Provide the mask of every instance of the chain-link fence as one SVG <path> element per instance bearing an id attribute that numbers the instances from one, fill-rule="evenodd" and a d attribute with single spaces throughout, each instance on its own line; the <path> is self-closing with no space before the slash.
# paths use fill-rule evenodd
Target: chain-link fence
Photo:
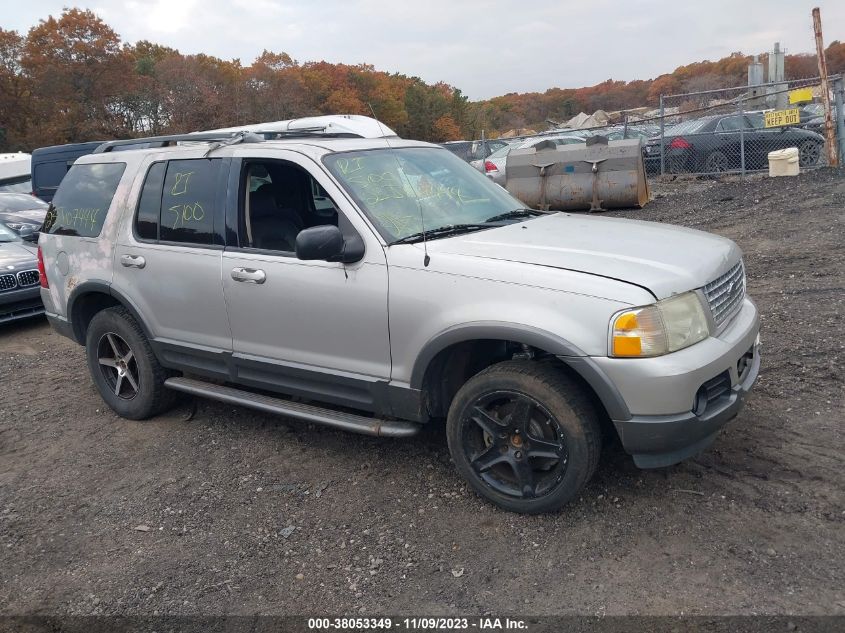
<path id="1" fill-rule="evenodd" d="M 508 139 L 509 142 L 547 137 L 571 137 L 581 139 L 595 135 L 607 136 L 610 140 L 640 138 L 647 175 L 743 173 L 769 169 L 769 152 L 795 148 L 800 169 L 808 169 L 828 165 L 823 106 L 818 102 L 821 92 L 820 78 L 815 77 L 750 87 L 744 86 L 665 96 L 661 97 L 661 108 L 650 116 L 641 117 L 623 116 L 621 121 L 598 127 L 550 130 L 536 135 Z M 831 77 L 834 129 L 838 136 L 840 165 L 845 157 L 845 93 L 841 76 Z M 798 103 L 790 104 L 790 97 Z"/>
<path id="2" fill-rule="evenodd" d="M 644 157 L 648 174 L 678 173 L 709 174 L 730 172 L 737 173 L 768 169 L 770 152 L 795 148 L 800 168 L 813 168 L 827 164 L 824 130 L 824 113 L 817 104 L 789 104 L 790 100 L 811 101 L 820 94 L 820 79 L 810 78 L 751 87 L 746 86 L 661 97 L 660 134 L 644 143 Z"/>

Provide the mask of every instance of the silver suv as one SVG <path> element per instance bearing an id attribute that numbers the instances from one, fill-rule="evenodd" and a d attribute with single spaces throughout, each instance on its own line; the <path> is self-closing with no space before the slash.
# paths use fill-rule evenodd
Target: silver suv
<path id="1" fill-rule="evenodd" d="M 360 135 L 331 123 L 334 119 L 262 134 L 229 132 L 150 139 L 151 149 L 118 151 L 122 142 L 111 142 L 73 165 L 58 190 L 40 238 L 42 298 L 53 327 L 85 347 L 91 376 L 106 403 L 124 418 L 145 419 L 166 409 L 184 392 L 360 433 L 397 437 L 412 436 L 426 423 L 445 421 L 449 450 L 459 472 L 481 496 L 508 510 L 531 513 L 555 510 L 577 495 L 596 469 L 602 443 L 616 435 L 640 468 L 672 465 L 708 447 L 721 427 L 738 412 L 759 371 L 757 309 L 747 295 L 741 252 L 732 241 L 706 233 L 655 223 L 530 210 L 443 147 L 398 138 L 364 125 Z"/>

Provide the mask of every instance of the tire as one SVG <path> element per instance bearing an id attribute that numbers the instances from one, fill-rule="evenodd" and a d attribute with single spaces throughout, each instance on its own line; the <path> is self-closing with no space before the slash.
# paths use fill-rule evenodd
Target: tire
<path id="1" fill-rule="evenodd" d="M 719 173 L 729 171 L 729 160 L 726 154 L 720 151 L 713 151 L 705 157 L 704 170 L 707 173 Z"/>
<path id="2" fill-rule="evenodd" d="M 668 173 L 675 174 L 680 174 L 688 171 L 687 167 L 688 159 L 684 156 L 668 156 L 664 162 Z"/>
<path id="3" fill-rule="evenodd" d="M 162 412 L 174 405 L 178 399 L 177 393 L 164 387 L 164 381 L 172 374 L 160 365 L 139 325 L 124 307 L 117 306 L 100 311 L 91 319 L 86 336 L 86 356 L 92 378 L 103 400 L 121 417 L 136 420 L 143 420 Z"/>
<path id="4" fill-rule="evenodd" d="M 558 510 L 577 495 L 594 474 L 601 450 L 601 432 L 598 414 L 584 390 L 551 364 L 534 361 L 508 361 L 491 366 L 466 382 L 453 399 L 447 418 L 447 438 L 450 452 L 459 472 L 479 495 L 502 509 L 518 513 L 535 514 Z"/>
<path id="5" fill-rule="evenodd" d="M 822 151 L 822 145 L 816 141 L 810 140 L 806 140 L 799 145 L 799 167 L 810 167 L 818 164 Z"/>

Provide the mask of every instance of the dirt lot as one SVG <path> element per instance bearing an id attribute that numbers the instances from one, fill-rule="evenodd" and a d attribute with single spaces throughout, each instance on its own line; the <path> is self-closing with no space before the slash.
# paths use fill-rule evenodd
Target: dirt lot
<path id="1" fill-rule="evenodd" d="M 843 315 L 845 304 L 845 175 L 827 170 L 792 179 L 732 181 L 682 180 L 655 185 L 656 200 L 645 209 L 614 214 L 703 228 L 734 239 L 745 250 L 750 291 L 763 313 L 763 369 L 747 407 L 710 449 L 696 459 L 664 471 L 639 471 L 618 447 L 605 450 L 599 472 L 580 500 L 554 516 L 526 517 L 500 512 L 469 493 L 453 471 L 441 428 L 407 441 L 371 439 L 304 425 L 211 402 L 200 402 L 194 419 L 187 419 L 188 406 L 143 424 L 121 420 L 104 407 L 87 374 L 82 349 L 53 333 L 42 319 L 1 328 L 0 339 L 0 614 L 355 614 L 485 614 L 845 614 L 845 478 L 843 474 Z"/>

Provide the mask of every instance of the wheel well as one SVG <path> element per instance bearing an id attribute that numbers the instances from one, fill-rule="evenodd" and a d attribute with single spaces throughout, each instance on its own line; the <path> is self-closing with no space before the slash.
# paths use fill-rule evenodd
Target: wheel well
<path id="1" fill-rule="evenodd" d="M 580 385 L 593 402 L 604 426 L 611 430 L 612 424 L 603 404 L 591 385 L 572 368 L 556 356 L 538 348 L 515 341 L 504 340 L 479 339 L 456 343 L 438 352 L 426 368 L 422 386 L 424 406 L 431 418 L 445 418 L 455 394 L 468 380 L 491 365 L 516 358 L 524 358 L 552 364 L 563 372 L 574 382 Z"/>
<path id="2" fill-rule="evenodd" d="M 72 325 L 75 339 L 81 344 L 85 344 L 88 326 L 95 315 L 99 312 L 107 308 L 115 306 L 122 305 L 119 301 L 112 296 L 103 292 L 89 292 L 77 298 L 73 303 L 70 318 Z"/>

